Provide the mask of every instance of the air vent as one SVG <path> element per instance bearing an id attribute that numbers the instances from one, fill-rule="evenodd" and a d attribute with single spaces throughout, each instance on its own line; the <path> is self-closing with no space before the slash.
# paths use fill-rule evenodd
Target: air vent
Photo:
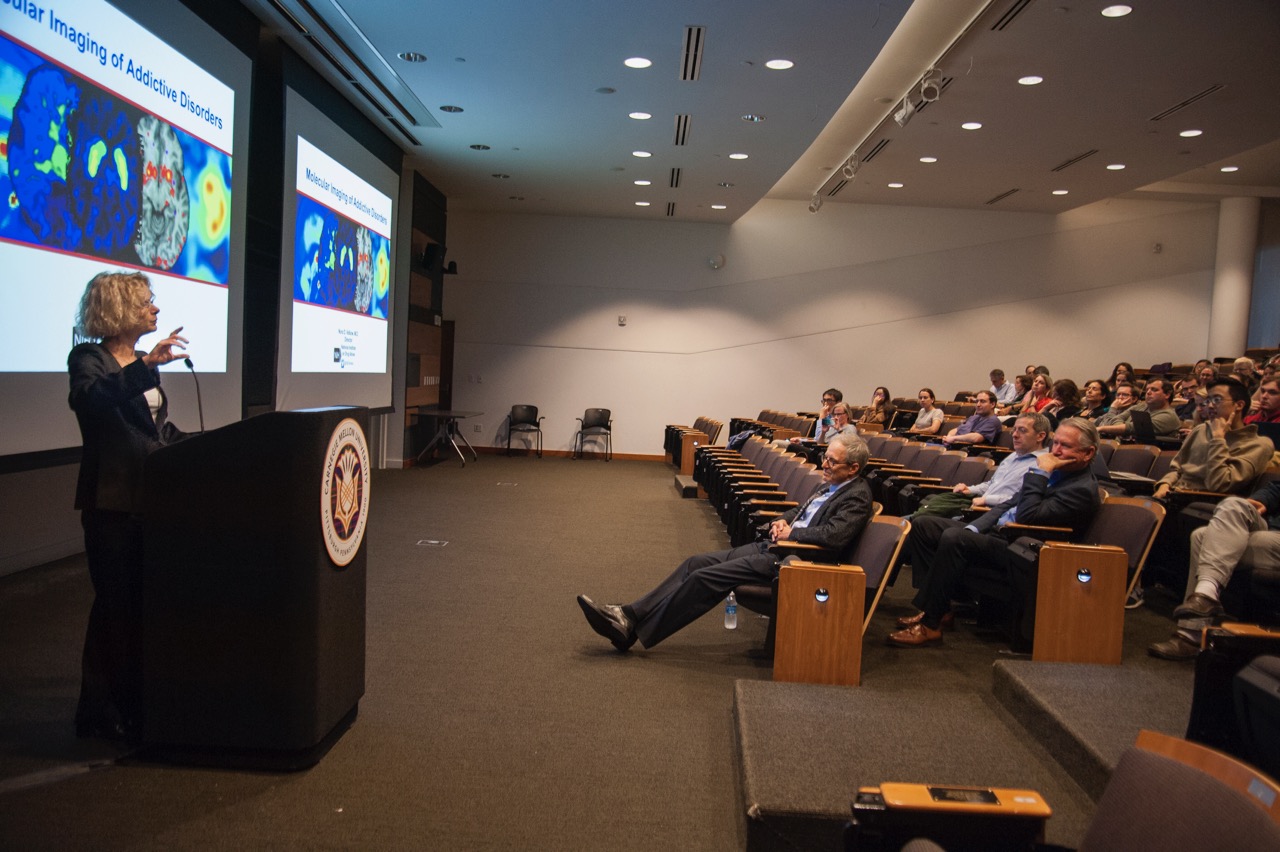
<path id="1" fill-rule="evenodd" d="M 417 146 L 422 143 L 407 131 L 407 129 L 393 118 L 388 117 L 387 122 L 394 128 L 413 146 Z"/>
<path id="2" fill-rule="evenodd" d="M 681 168 L 671 168 L 670 175 L 669 186 L 674 189 L 679 188 L 681 180 L 682 172 Z"/>
<path id="3" fill-rule="evenodd" d="M 668 202 L 666 209 L 666 214 L 669 218 L 675 216 L 676 206 L 675 202 Z"/>
<path id="4" fill-rule="evenodd" d="M 279 14 L 289 21 L 290 24 L 304 36 L 309 36 L 310 34 L 306 27 L 294 16 L 290 10 L 277 0 L 273 0 L 272 4 Z"/>
<path id="5" fill-rule="evenodd" d="M 680 75 L 680 79 L 686 81 L 695 81 L 699 79 L 703 56 L 705 28 L 700 26 L 690 26 L 685 28 Z"/>
<path id="6" fill-rule="evenodd" d="M 986 205 L 993 205 L 998 203 L 1020 191 L 1020 188 L 1014 188 L 992 198 L 985 202 Z"/>
<path id="7" fill-rule="evenodd" d="M 322 42 L 321 42 L 313 35 L 309 35 L 308 40 L 313 49 L 314 49 L 328 61 L 336 73 L 348 83 L 353 83 L 355 79 L 345 67 L 333 55 Z"/>
<path id="8" fill-rule="evenodd" d="M 1200 93 L 1196 94 L 1152 117 L 1148 120 L 1154 122 L 1160 121 L 1213 94 L 1224 88 L 1223 84 L 1214 84 Z"/>
<path id="9" fill-rule="evenodd" d="M 687 144 L 689 134 L 691 117 L 687 114 L 680 114 L 675 117 L 675 122 L 674 145 L 679 146 L 683 146 Z"/>
<path id="10" fill-rule="evenodd" d="M 833 197 L 839 193 L 850 181 L 846 179 L 842 179 L 835 184 L 834 184 L 830 190 L 826 193 L 827 197 Z"/>
<path id="11" fill-rule="evenodd" d="M 1060 172 L 1098 153 L 1098 149 L 1092 149 L 1067 160 L 1059 164 L 1051 169 L 1052 172 Z"/>
<path id="12" fill-rule="evenodd" d="M 890 141 L 887 137 L 877 142 L 862 159 L 861 162 L 865 164 L 869 162 L 880 153 L 883 151 Z"/>
<path id="13" fill-rule="evenodd" d="M 391 120 L 391 113 L 383 107 L 381 103 L 374 99 L 366 89 L 359 82 L 351 81 L 352 87 L 358 92 L 386 119 Z"/>
<path id="14" fill-rule="evenodd" d="M 991 31 L 1002 31 L 1012 23 L 1015 18 L 1021 14 L 1030 3 L 1030 0 L 1015 0 L 1008 10 L 992 25 Z"/>

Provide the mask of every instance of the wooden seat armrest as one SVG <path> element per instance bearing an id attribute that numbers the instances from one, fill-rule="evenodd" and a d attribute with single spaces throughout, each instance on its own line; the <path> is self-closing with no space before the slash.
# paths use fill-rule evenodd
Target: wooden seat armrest
<path id="1" fill-rule="evenodd" d="M 764 507 L 791 508 L 800 505 L 796 502 L 787 500 L 773 500 L 753 499 L 746 502 L 742 505 L 750 507 Z"/>
<path id="2" fill-rule="evenodd" d="M 911 469 L 902 468 L 898 469 L 894 469 L 891 475 L 894 478 L 903 478 L 922 475 L 923 471 L 921 470 L 913 470 Z"/>
<path id="3" fill-rule="evenodd" d="M 1045 541 L 1058 541 L 1070 538 L 1076 532 L 1069 527 L 1042 525 L 1032 525 L 1013 522 L 1006 525 L 1000 529 L 1008 536 L 1026 536 L 1036 538 Z"/>
<path id="4" fill-rule="evenodd" d="M 756 483 L 749 483 L 749 488 L 736 488 L 732 489 L 734 493 L 739 495 L 762 494 L 774 494 L 780 490 L 781 486 L 772 482 L 760 482 Z"/>
<path id="5" fill-rule="evenodd" d="M 904 482 L 914 483 L 918 485 L 931 484 L 937 484 L 942 482 L 941 478 L 935 477 L 913 476 L 908 476 L 896 477 L 893 477 Z"/>
<path id="6" fill-rule="evenodd" d="M 953 490 L 953 486 L 944 485 L 932 483 L 928 481 L 923 481 L 916 484 L 917 489 L 921 491 L 940 492 Z"/>
<path id="7" fill-rule="evenodd" d="M 780 558 L 785 558 L 789 556 L 795 556 L 810 560 L 826 562 L 838 562 L 840 553 L 832 549 L 812 544 L 790 541 L 775 541 L 770 547 L 770 551 Z"/>

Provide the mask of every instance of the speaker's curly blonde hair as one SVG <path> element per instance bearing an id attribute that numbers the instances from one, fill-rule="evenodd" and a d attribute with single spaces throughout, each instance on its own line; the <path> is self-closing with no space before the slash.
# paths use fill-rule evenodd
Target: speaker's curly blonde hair
<path id="1" fill-rule="evenodd" d="M 141 310 L 152 300 L 153 296 L 148 277 L 139 272 L 116 271 L 99 273 L 90 280 L 81 298 L 77 318 L 77 327 L 82 334 L 88 337 L 103 339 L 124 333 L 133 327 Z"/>

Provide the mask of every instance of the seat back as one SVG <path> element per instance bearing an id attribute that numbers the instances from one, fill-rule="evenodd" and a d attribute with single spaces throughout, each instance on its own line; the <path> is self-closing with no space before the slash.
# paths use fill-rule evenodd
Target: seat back
<path id="1" fill-rule="evenodd" d="M 923 476 L 938 478 L 943 485 L 954 485 L 956 472 L 961 464 L 967 457 L 963 451 L 948 450 L 940 453 L 933 457 L 927 468 L 923 469 Z"/>
<path id="2" fill-rule="evenodd" d="M 900 437 L 889 437 L 884 439 L 884 443 L 881 445 L 879 458 L 886 462 L 895 462 L 898 456 L 908 444 L 908 439 Z"/>
<path id="3" fill-rule="evenodd" d="M 799 502 L 799 499 L 795 496 L 810 473 L 817 471 L 820 479 L 822 474 L 813 463 L 801 462 L 788 471 L 785 480 L 780 482 L 782 492 L 786 495 L 785 499 L 790 501 Z"/>
<path id="4" fill-rule="evenodd" d="M 1111 471 L 1127 473 L 1142 476 L 1148 476 L 1155 460 L 1160 455 L 1160 450 L 1157 446 L 1143 444 L 1121 445 L 1113 453 L 1108 466 Z"/>
<path id="5" fill-rule="evenodd" d="M 864 529 L 848 559 L 848 563 L 861 567 L 866 578 L 867 591 L 876 590 L 866 609 L 862 633 L 865 634 L 886 585 L 884 581 L 890 568 L 896 560 L 911 526 L 910 522 L 904 518 L 876 514 Z"/>
<path id="6" fill-rule="evenodd" d="M 1099 441 L 1097 451 L 1098 456 L 1109 466 L 1110 462 L 1115 450 L 1121 445 L 1118 440 L 1110 438 L 1104 438 Z"/>
<path id="7" fill-rule="evenodd" d="M 537 427 L 538 423 L 538 407 L 530 405 L 522 405 L 518 404 L 512 406 L 510 414 L 510 426 L 530 426 Z"/>
<path id="8" fill-rule="evenodd" d="M 1170 470 L 1172 462 L 1177 454 L 1177 450 L 1161 450 L 1159 454 L 1153 463 L 1149 472 L 1147 475 L 1152 479 L 1160 479 Z"/>
<path id="9" fill-rule="evenodd" d="M 610 428 L 611 410 L 602 408 L 587 408 L 582 419 L 581 430 L 594 429 L 608 430 Z"/>
<path id="10" fill-rule="evenodd" d="M 1125 550 L 1128 558 L 1129 584 L 1128 592 L 1132 592 L 1139 579 L 1142 568 L 1166 514 L 1165 506 L 1152 499 L 1143 497 L 1108 497 L 1099 508 L 1082 539 L 1086 543 L 1118 546 Z"/>

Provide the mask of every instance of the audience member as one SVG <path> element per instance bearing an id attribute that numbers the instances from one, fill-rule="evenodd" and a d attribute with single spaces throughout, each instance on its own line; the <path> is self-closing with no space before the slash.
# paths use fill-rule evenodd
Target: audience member
<path id="1" fill-rule="evenodd" d="M 1050 395 L 1050 402 L 1040 411 L 1048 416 L 1057 420 L 1062 420 L 1075 416 L 1079 413 L 1081 406 L 1080 392 L 1075 382 L 1070 379 L 1060 379 L 1053 383 Z"/>
<path id="2" fill-rule="evenodd" d="M 995 396 L 998 404 L 1005 405 L 1012 403 L 1017 399 L 1017 387 L 1011 382 L 1006 381 L 1003 370 L 996 368 L 991 370 L 989 376 L 991 383 L 990 389 Z"/>
<path id="3" fill-rule="evenodd" d="M 887 388 L 881 386 L 876 388 L 873 394 L 870 405 L 859 419 L 857 423 L 882 424 L 886 429 L 890 425 L 893 409 L 890 403 L 891 397 Z"/>
<path id="4" fill-rule="evenodd" d="M 1275 377 L 1273 370 L 1271 375 L 1267 376 L 1261 381 L 1249 415 L 1244 418 L 1245 424 L 1268 423 L 1280 423 L 1280 378 Z"/>
<path id="5" fill-rule="evenodd" d="M 1013 401 L 1007 405 L 1000 407 L 999 414 L 1003 415 L 1007 415 L 1019 413 L 1022 407 L 1023 401 L 1030 392 L 1031 388 L 1032 378 L 1031 374 L 1022 374 L 1014 377 L 1013 383 L 1015 387 L 1015 396 Z"/>
<path id="6" fill-rule="evenodd" d="M 1237 568 L 1280 570 L 1280 479 L 1270 483 L 1247 499 L 1235 496 L 1227 497 L 1217 505 L 1207 526 L 1195 530 L 1191 535 L 1190 569 L 1186 598 L 1174 611 L 1175 618 L 1199 621 L 1222 614 L 1221 593 Z M 1200 648 L 1198 629 L 1180 625 L 1171 638 L 1151 645 L 1148 650 L 1152 656 L 1172 660 L 1190 660 L 1196 657 Z"/>
<path id="7" fill-rule="evenodd" d="M 1114 392 L 1119 384 L 1128 381 L 1132 381 L 1134 377 L 1134 370 L 1131 364 L 1127 362 L 1119 362 L 1115 366 L 1107 382 L 1108 387 Z"/>
<path id="8" fill-rule="evenodd" d="M 1032 378 L 1031 389 L 1022 401 L 1021 413 L 1039 413 L 1053 401 L 1050 392 L 1053 381 L 1047 374 L 1035 373 Z"/>
<path id="9" fill-rule="evenodd" d="M 1172 387 L 1171 383 L 1168 379 L 1156 378 L 1148 382 L 1144 393 L 1146 401 L 1126 408 L 1114 421 L 1098 424 L 1098 430 L 1105 437 L 1117 437 L 1130 438 L 1134 437 L 1135 427 L 1133 416 L 1135 412 L 1144 411 L 1150 416 L 1151 425 L 1155 438 L 1176 438 L 1181 426 L 1181 421 L 1170 404 Z"/>
<path id="10" fill-rule="evenodd" d="M 941 642 L 944 621 L 953 621 L 950 602 L 962 593 L 966 571 L 976 563 L 995 567 L 1006 573 L 1009 582 L 1023 597 L 1033 601 L 1037 567 L 1022 548 L 1015 548 L 997 531 L 1009 523 L 1070 527 L 1074 539 L 1086 529 L 1101 502 L 1091 465 L 1099 441 L 1096 428 L 1090 422 L 1073 417 L 1062 422 L 1053 438 L 1052 453 L 1036 456 L 1036 465 L 1029 470 L 1016 497 L 993 507 L 971 524 L 931 516 L 917 519 L 906 542 L 913 575 L 918 571 L 924 575 L 914 602 L 921 612 L 898 620 L 900 630 L 889 635 L 890 644 L 901 647 L 917 647 Z"/>
<path id="11" fill-rule="evenodd" d="M 974 485 L 958 484 L 949 492 L 938 493 L 925 499 L 915 514 L 919 516 L 928 515 L 954 516 L 967 509 L 986 508 L 1003 503 L 1013 498 L 1021 488 L 1023 476 L 1035 465 L 1035 457 L 1046 452 L 1045 446 L 1050 430 L 1049 419 L 1042 414 L 1025 414 L 1017 417 L 1011 429 L 1013 452 L 1005 457 L 988 480 Z M 912 575 L 917 586 L 920 575 Z"/>
<path id="12" fill-rule="evenodd" d="M 926 387 L 921 389 L 918 395 L 920 407 L 915 420 L 909 430 L 909 434 L 926 435 L 935 435 L 939 432 L 944 420 L 943 411 L 935 406 L 936 397 L 932 389 Z"/>
<path id="13" fill-rule="evenodd" d="M 1257 426 L 1243 424 L 1243 413 L 1248 403 L 1248 394 L 1243 385 L 1233 378 L 1218 379 L 1201 405 L 1203 422 L 1192 430 L 1175 457 L 1168 472 L 1157 483 L 1154 494 L 1157 499 L 1164 499 L 1171 491 L 1188 490 L 1239 493 L 1247 490 L 1268 466 L 1274 449 L 1271 441 L 1258 435 Z"/>
<path id="14" fill-rule="evenodd" d="M 1257 386 L 1258 378 L 1254 361 L 1250 358 L 1241 356 L 1234 361 L 1231 374 L 1237 378 L 1249 391 L 1251 394 Z"/>
<path id="15" fill-rule="evenodd" d="M 836 402 L 831 406 L 829 415 L 820 417 L 815 428 L 815 435 L 811 438 L 796 437 L 774 440 L 773 445 L 787 448 L 809 445 L 825 445 L 837 434 L 843 433 L 857 435 L 857 429 L 852 422 L 852 408 L 845 402 Z"/>
<path id="16" fill-rule="evenodd" d="M 1125 382 L 1118 385 L 1114 390 L 1113 399 L 1108 412 L 1097 418 L 1096 425 L 1100 428 L 1104 426 L 1123 422 L 1123 414 L 1140 401 L 1134 384 Z"/>
<path id="17" fill-rule="evenodd" d="M 769 550 L 769 542 L 756 542 L 736 548 L 690 557 L 654 589 L 626 606 L 596 604 L 584 594 L 576 598 L 591 628 L 621 651 L 627 651 L 637 639 L 649 649 L 710 610 L 738 585 L 748 583 L 770 583 L 778 572 L 780 558 Z M 820 490 L 803 505 L 789 510 L 769 525 L 770 541 L 794 541 L 818 545 L 847 554 L 872 516 L 872 501 L 869 487 L 860 475 L 869 455 L 866 444 L 854 436 L 838 435 L 829 443 L 823 466 L 823 478 L 828 487 Z"/>
<path id="18" fill-rule="evenodd" d="M 978 391 L 974 401 L 975 411 L 958 426 L 949 431 L 941 440 L 945 445 L 965 444 L 994 443 L 1000 433 L 1002 426 L 994 413 L 995 399 L 991 391 Z"/>
<path id="19" fill-rule="evenodd" d="M 1094 379 L 1087 382 L 1084 388 L 1081 410 L 1076 416 L 1092 421 L 1097 421 L 1110 410 L 1107 404 L 1107 391 L 1105 381 L 1101 379 Z"/>

